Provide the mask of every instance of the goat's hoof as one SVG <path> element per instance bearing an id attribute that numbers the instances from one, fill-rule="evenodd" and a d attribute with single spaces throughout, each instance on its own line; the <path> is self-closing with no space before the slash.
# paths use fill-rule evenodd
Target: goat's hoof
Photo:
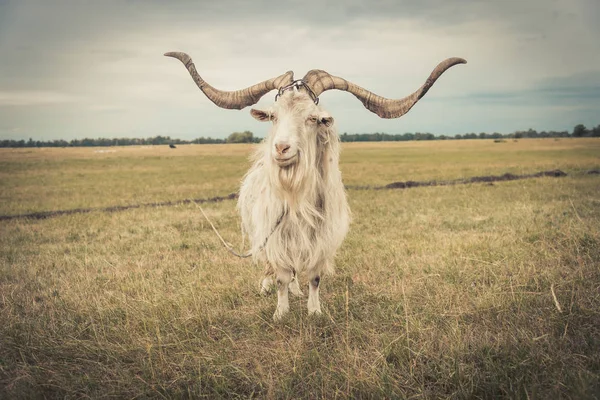
<path id="1" fill-rule="evenodd" d="M 308 312 L 308 314 L 311 315 L 322 315 L 322 311 L 321 311 L 320 307 L 318 308 L 310 309 L 309 307 Z"/>
<path id="2" fill-rule="evenodd" d="M 284 316 L 288 313 L 289 309 L 285 309 L 277 308 L 273 316 L 273 318 L 274 322 L 278 322 L 282 320 Z"/>

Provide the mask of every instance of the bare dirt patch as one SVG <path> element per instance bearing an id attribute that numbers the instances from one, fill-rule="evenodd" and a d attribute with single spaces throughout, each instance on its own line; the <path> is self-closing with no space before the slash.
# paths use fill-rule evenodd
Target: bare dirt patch
<path id="1" fill-rule="evenodd" d="M 436 186 L 445 186 L 474 183 L 488 183 L 526 179 L 541 177 L 563 177 L 568 175 L 560 170 L 549 170 L 531 174 L 516 175 L 510 173 L 506 173 L 502 175 L 497 175 L 477 176 L 469 178 L 445 181 L 438 181 L 434 180 L 430 181 L 404 181 L 395 182 L 382 186 L 347 186 L 348 189 L 369 190 L 396 189 L 404 189 L 417 187 Z"/>
<path id="2" fill-rule="evenodd" d="M 346 186 L 347 189 L 356 190 L 376 190 L 405 189 L 418 187 L 437 186 L 445 186 L 474 183 L 486 183 L 491 184 L 495 182 L 510 181 L 543 177 L 563 177 L 568 175 L 560 170 L 550 170 L 531 174 L 518 175 L 507 173 L 500 175 L 477 176 L 469 178 L 446 181 L 401 181 L 395 182 L 382 186 Z M 95 212 L 115 212 L 146 207 L 163 207 L 194 203 L 198 204 L 219 202 L 227 200 L 232 200 L 238 197 L 238 193 L 232 193 L 226 196 L 218 196 L 207 198 L 185 199 L 181 200 L 136 204 L 120 206 L 113 206 L 98 208 L 82 208 L 66 210 L 59 210 L 29 213 L 30 214 L 4 215 L 0 215 L 0 221 L 19 219 L 43 219 L 67 215 Z"/>

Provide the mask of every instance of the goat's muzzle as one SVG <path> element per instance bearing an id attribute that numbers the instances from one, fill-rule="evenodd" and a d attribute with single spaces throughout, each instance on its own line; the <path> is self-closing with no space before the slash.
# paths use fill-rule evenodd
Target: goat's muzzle
<path id="1" fill-rule="evenodd" d="M 295 153 L 292 155 L 284 154 L 275 156 L 274 159 L 275 163 L 281 168 L 289 167 L 297 162 L 299 153 Z"/>

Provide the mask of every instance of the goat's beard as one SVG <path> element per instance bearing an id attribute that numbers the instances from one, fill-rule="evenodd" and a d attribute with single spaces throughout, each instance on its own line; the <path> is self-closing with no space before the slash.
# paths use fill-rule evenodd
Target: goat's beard
<path id="1" fill-rule="evenodd" d="M 280 166 L 276 169 L 278 176 L 278 185 L 282 190 L 286 192 L 293 193 L 298 192 L 302 188 L 305 174 L 304 173 L 305 169 L 299 159 L 299 157 L 294 157 L 297 159 L 292 162 L 286 165 Z"/>
<path id="2" fill-rule="evenodd" d="M 271 183 L 280 197 L 287 202 L 288 206 L 293 210 L 299 205 L 306 201 L 312 204 L 316 196 L 315 191 L 319 183 L 323 178 L 322 174 L 324 173 L 323 158 L 327 151 L 326 148 L 321 148 L 317 146 L 317 141 L 306 143 L 298 149 L 297 155 L 291 159 L 291 163 L 287 165 L 280 165 L 274 162 L 278 166 L 270 169 L 270 179 Z"/>
<path id="3" fill-rule="evenodd" d="M 270 179 L 272 184 L 281 197 L 287 201 L 289 206 L 294 207 L 294 204 L 305 196 L 305 192 L 310 187 L 311 175 L 311 168 L 315 167 L 310 164 L 306 153 L 299 151 L 297 155 L 293 159 L 291 163 L 282 165 L 275 163 L 274 168 L 271 169 L 271 175 Z"/>

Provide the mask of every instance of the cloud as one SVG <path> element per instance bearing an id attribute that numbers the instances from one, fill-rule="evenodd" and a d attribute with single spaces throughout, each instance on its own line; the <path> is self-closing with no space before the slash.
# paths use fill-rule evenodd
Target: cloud
<path id="1" fill-rule="evenodd" d="M 77 102 L 79 98 L 70 94 L 50 91 L 0 91 L 0 107 L 15 106 L 29 106 L 52 105 Z"/>
<path id="2" fill-rule="evenodd" d="M 576 118 L 589 125 L 597 124 L 588 108 L 597 101 L 600 48 L 598 21 L 600 6 L 596 0 L 540 0 L 492 2 L 478 0 L 374 1 L 298 1 L 286 2 L 226 0 L 216 2 L 139 0 L 90 2 L 63 1 L 0 1 L 0 119 L 40 137 L 51 135 L 117 136 L 167 134 L 190 138 L 203 135 L 224 136 L 235 130 L 250 129 L 261 135 L 269 128 L 253 121 L 245 110 L 241 112 L 218 109 L 202 95 L 179 62 L 162 56 L 165 51 L 180 50 L 191 54 L 201 75 L 212 85 L 223 90 L 236 90 L 293 69 L 297 78 L 315 67 L 345 78 L 386 97 L 401 97 L 417 89 L 440 60 L 453 56 L 465 57 L 470 64 L 450 69 L 412 111 L 400 120 L 380 120 L 347 93 L 326 92 L 321 103 L 336 117 L 340 130 L 351 132 L 364 131 L 462 133 L 473 129 L 510 131 L 524 128 L 518 124 L 565 124 Z M 567 119 L 555 109 L 568 104 L 571 114 Z M 257 104 L 260 108 L 274 101 L 270 93 Z M 8 133 L 0 127 L 0 137 Z"/>
<path id="3" fill-rule="evenodd" d="M 489 104 L 505 104 L 519 106 L 524 106 L 528 105 L 537 107 L 544 106 L 573 106 L 582 105 L 586 103 L 600 108 L 600 71 L 589 71 L 572 75 L 547 78 L 536 81 L 520 89 L 514 90 L 476 91 L 461 95 L 439 97 L 434 100 L 444 102 L 449 100 L 465 102 L 483 102 Z"/>

